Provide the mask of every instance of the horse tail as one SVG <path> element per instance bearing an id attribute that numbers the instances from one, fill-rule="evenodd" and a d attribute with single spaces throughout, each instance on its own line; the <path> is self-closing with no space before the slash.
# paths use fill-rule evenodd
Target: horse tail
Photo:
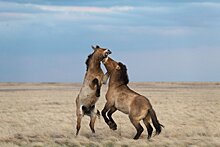
<path id="1" fill-rule="evenodd" d="M 158 120 L 155 112 L 154 109 L 152 109 L 152 108 L 148 110 L 152 120 L 153 124 L 153 126 L 154 126 L 156 130 L 156 134 L 154 135 L 159 135 L 161 132 L 163 126 L 164 128 L 164 126 L 160 124 Z"/>

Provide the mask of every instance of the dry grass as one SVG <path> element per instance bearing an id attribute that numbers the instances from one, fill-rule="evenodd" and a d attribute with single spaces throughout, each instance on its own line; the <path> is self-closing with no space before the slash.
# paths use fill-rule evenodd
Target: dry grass
<path id="1" fill-rule="evenodd" d="M 37 84 L 29 83 L 0 83 L 0 146 L 12 147 L 17 146 L 33 146 L 37 147 L 46 146 L 103 146 L 107 147 L 124 146 L 188 146 L 220 146 L 220 83 L 131 83 L 130 87 L 140 93 L 148 97 L 157 113 L 158 118 L 165 127 L 160 135 L 147 140 L 147 134 L 145 130 L 139 140 L 136 141 L 132 139 L 136 132 L 126 115 L 120 112 L 116 112 L 113 116 L 118 124 L 118 130 L 114 131 L 110 130 L 102 118 L 96 121 L 95 129 L 96 133 L 92 134 L 89 128 L 89 117 L 84 116 L 79 136 L 75 137 L 75 127 L 76 123 L 75 108 L 75 100 L 80 88 L 81 84 L 71 84 L 41 83 Z M 97 104 L 98 109 L 102 111 L 105 101 L 104 95 L 107 89 L 107 85 L 102 88 L 102 94 Z"/>

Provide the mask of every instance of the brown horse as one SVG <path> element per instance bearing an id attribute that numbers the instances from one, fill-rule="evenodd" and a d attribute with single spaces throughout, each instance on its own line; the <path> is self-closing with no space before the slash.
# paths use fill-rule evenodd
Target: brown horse
<path id="1" fill-rule="evenodd" d="M 81 125 L 81 120 L 84 115 L 86 115 L 90 116 L 90 127 L 93 133 L 95 133 L 94 126 L 95 121 L 97 115 L 100 115 L 99 110 L 95 111 L 95 104 L 97 101 L 100 95 L 100 90 L 102 83 L 106 83 L 107 77 L 105 77 L 109 74 L 104 75 L 104 74 L 100 66 L 102 60 L 108 56 L 111 52 L 111 51 L 107 49 L 101 48 L 99 46 L 93 47 L 92 45 L 94 52 L 88 56 L 88 59 L 86 60 L 87 70 L 85 75 L 83 84 L 79 94 L 76 99 L 76 112 L 77 118 L 76 135 L 78 135 Z"/>
<path id="2" fill-rule="evenodd" d="M 148 138 L 149 140 L 152 134 L 153 130 L 153 129 L 150 123 L 150 119 L 151 119 L 156 130 L 156 134 L 160 134 L 161 130 L 161 126 L 164 127 L 159 122 L 157 118 L 156 114 L 149 100 L 145 97 L 141 95 L 130 89 L 127 85 L 129 82 L 126 66 L 119 62 L 119 63 L 108 57 L 103 60 L 103 63 L 105 66 L 109 75 L 110 75 L 109 86 L 106 96 L 107 101 L 103 110 L 102 111 L 102 117 L 103 115 L 105 121 L 109 126 L 109 127 L 114 130 L 118 129 L 116 124 L 112 118 L 112 114 L 117 110 L 129 115 L 130 120 L 132 124 L 133 124 L 137 131 L 136 136 L 135 134 L 134 139 L 138 139 L 143 131 L 143 127 L 139 124 L 142 119 L 147 128 L 148 134 Z M 107 112 L 107 117 L 106 115 Z"/>

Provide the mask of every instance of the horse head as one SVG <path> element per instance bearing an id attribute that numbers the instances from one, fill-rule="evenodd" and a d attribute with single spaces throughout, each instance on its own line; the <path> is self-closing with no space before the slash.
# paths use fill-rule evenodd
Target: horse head
<path id="1" fill-rule="evenodd" d="M 109 81 L 112 81 L 123 84 L 128 84 L 129 82 L 127 71 L 127 69 L 126 65 L 125 65 L 120 62 L 118 62 L 109 57 L 102 59 L 102 62 L 107 70 L 107 71 L 110 76 L 112 80 Z"/>
<path id="2" fill-rule="evenodd" d="M 108 55 L 112 53 L 109 49 L 105 48 L 102 48 L 97 45 L 95 46 L 97 47 L 92 46 L 93 52 L 93 53 L 89 55 L 86 61 L 87 69 L 87 71 L 91 63 L 92 64 L 96 64 L 100 65 L 100 62 L 107 57 L 108 57 Z"/>
<path id="3" fill-rule="evenodd" d="M 113 53 L 108 49 L 106 48 L 102 48 L 97 45 L 95 46 L 97 47 L 92 46 L 92 49 L 95 51 L 93 52 L 94 56 L 97 56 L 98 60 L 99 58 L 101 62 L 104 58 L 106 58 L 109 54 Z"/>

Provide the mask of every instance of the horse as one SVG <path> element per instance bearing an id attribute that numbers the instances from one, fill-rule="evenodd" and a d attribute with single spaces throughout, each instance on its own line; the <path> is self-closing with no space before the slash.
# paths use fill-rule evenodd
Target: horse
<path id="1" fill-rule="evenodd" d="M 89 55 L 85 63 L 86 63 L 86 71 L 82 87 L 76 99 L 76 113 L 77 119 L 76 132 L 76 136 L 77 136 L 81 127 L 81 121 L 83 116 L 85 115 L 90 116 L 90 123 L 89 125 L 93 133 L 95 133 L 94 124 L 95 124 L 96 116 L 100 116 L 100 112 L 99 111 L 95 111 L 95 105 L 98 100 L 100 96 L 100 91 L 102 84 L 106 84 L 108 77 L 108 73 L 104 74 L 103 70 L 101 68 L 101 61 L 108 56 L 111 52 L 110 50 L 105 48 L 100 48 L 99 46 L 93 47 L 92 45 L 93 51 L 93 53 Z"/>
<path id="2" fill-rule="evenodd" d="M 153 126 L 154 126 L 156 130 L 156 134 L 154 135 L 159 135 L 161 132 L 163 125 L 160 124 L 158 120 L 155 112 L 150 102 L 147 98 L 132 90 L 127 85 L 129 82 L 126 66 L 120 62 L 117 62 L 110 58 L 111 57 L 106 57 L 102 62 L 107 70 L 107 73 L 110 75 L 108 89 L 106 95 L 106 99 L 107 101 L 102 111 L 102 115 L 106 123 L 109 125 L 110 129 L 115 130 L 117 129 L 117 125 L 113 119 L 112 116 L 113 113 L 118 110 L 128 115 L 131 122 L 134 126 L 136 128 L 137 132 L 133 139 L 139 139 L 140 136 L 144 129 L 143 128 L 140 123 L 142 119 L 147 129 L 148 135 L 148 139 L 150 139 L 152 135 L 153 129 L 150 123 L 150 119 L 152 120 Z M 107 117 L 106 115 L 107 112 Z"/>

